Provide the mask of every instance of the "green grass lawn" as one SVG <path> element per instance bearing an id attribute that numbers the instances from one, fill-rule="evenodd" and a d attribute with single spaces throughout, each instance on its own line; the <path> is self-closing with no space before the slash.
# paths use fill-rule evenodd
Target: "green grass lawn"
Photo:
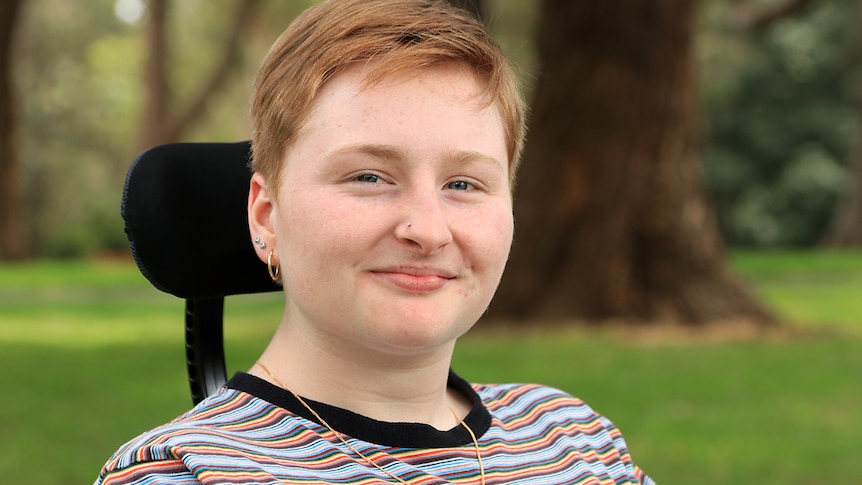
<path id="1" fill-rule="evenodd" d="M 573 393 L 616 422 L 626 435 L 635 460 L 661 484 L 862 483 L 862 470 L 856 465 L 862 442 L 862 252 L 849 253 L 740 253 L 733 256 L 733 264 L 783 321 L 809 331 L 770 333 L 758 338 L 715 339 L 658 334 L 652 338 L 628 335 L 617 329 L 589 331 L 575 329 L 522 331 L 484 329 L 482 323 L 460 342 L 454 366 L 469 380 L 488 382 L 532 381 L 549 384 Z M 76 484 L 92 482 L 103 462 L 123 441 L 186 410 L 190 404 L 184 366 L 181 301 L 152 289 L 129 262 L 74 262 L 0 266 L 0 362 L 5 370 L 0 395 L 0 475 L 4 484 Z M 226 310 L 227 363 L 232 370 L 247 368 L 264 346 L 280 314 L 280 295 L 262 295 L 229 299 Z"/>

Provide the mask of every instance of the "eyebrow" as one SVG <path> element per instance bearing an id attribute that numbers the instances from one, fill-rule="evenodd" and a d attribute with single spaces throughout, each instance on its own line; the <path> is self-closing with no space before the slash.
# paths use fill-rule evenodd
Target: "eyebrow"
<path id="1" fill-rule="evenodd" d="M 464 151 L 454 151 L 447 153 L 447 159 L 448 159 L 460 164 L 465 164 L 470 162 L 477 161 L 491 164 L 502 171 L 504 169 L 504 165 L 497 159 L 483 153 L 471 150 Z"/>
<path id="2" fill-rule="evenodd" d="M 338 155 L 355 153 L 368 155 L 377 158 L 390 161 L 399 161 L 407 159 L 406 151 L 394 146 L 379 144 L 352 144 L 341 147 L 326 154 L 325 158 L 330 158 Z"/>
<path id="3" fill-rule="evenodd" d="M 356 153 L 368 155 L 380 159 L 388 161 L 402 161 L 408 158 L 406 151 L 396 146 L 381 144 L 352 144 L 341 147 L 326 154 L 324 158 L 329 158 L 345 154 Z M 446 159 L 455 163 L 464 164 L 475 161 L 490 163 L 502 171 L 505 167 L 500 161 L 495 158 L 480 152 L 472 150 L 452 150 L 444 154 Z"/>

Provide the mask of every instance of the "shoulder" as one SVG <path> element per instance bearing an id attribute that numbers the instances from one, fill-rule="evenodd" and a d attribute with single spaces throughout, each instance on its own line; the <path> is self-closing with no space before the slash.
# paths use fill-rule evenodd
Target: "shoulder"
<path id="1" fill-rule="evenodd" d="M 168 423 L 143 433 L 125 444 L 109 459 L 101 471 L 99 483 L 136 483 L 137 477 L 149 477 L 144 480 L 151 480 L 153 476 L 174 476 L 168 483 L 188 483 L 180 479 L 181 474 L 192 480 L 194 471 L 191 458 L 204 450 L 208 453 L 224 454 L 241 453 L 237 447 L 243 433 L 247 432 L 261 417 L 271 413 L 272 405 L 245 393 L 229 389 L 224 390 L 206 399 L 190 411 Z"/>
<path id="2" fill-rule="evenodd" d="M 474 387 L 493 417 L 505 429 L 555 434 L 563 430 L 566 435 L 574 435 L 599 442 L 611 441 L 625 450 L 625 444 L 619 431 L 611 421 L 597 412 L 582 400 L 556 388 L 532 384 L 506 384 L 504 385 L 478 385 Z"/>
<path id="3" fill-rule="evenodd" d="M 474 384 L 473 386 L 493 416 L 494 423 L 487 438 L 497 443 L 513 444 L 513 452 L 520 458 L 527 450 L 540 458 L 548 453 L 576 451 L 574 455 L 567 455 L 567 459 L 574 459 L 574 463 L 568 463 L 569 470 L 588 469 L 614 477 L 616 483 L 635 483 L 649 485 L 654 483 L 641 469 L 633 464 L 626 442 L 618 428 L 607 418 L 599 414 L 583 401 L 563 391 L 551 387 L 533 384 Z M 554 455 L 553 463 L 561 463 L 558 459 L 565 460 Z"/>
<path id="4" fill-rule="evenodd" d="M 626 442 L 618 428 L 608 419 L 598 413 L 583 401 L 561 390 L 546 386 L 531 384 L 501 384 L 473 385 L 492 416 L 493 424 L 485 438 L 512 452 L 512 459 L 532 460 L 529 466 L 564 469 L 614 477 L 615 483 L 632 483 L 649 484 L 653 483 L 632 461 Z"/>
<path id="5" fill-rule="evenodd" d="M 555 414 L 563 415 L 570 419 L 583 420 L 590 420 L 600 416 L 588 405 L 584 401 L 556 388 L 535 384 L 474 384 L 474 388 L 488 408 L 496 415 Z"/>

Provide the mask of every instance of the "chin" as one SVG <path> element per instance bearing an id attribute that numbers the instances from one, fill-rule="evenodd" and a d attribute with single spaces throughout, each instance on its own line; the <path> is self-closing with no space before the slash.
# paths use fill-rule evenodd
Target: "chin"
<path id="1" fill-rule="evenodd" d="M 438 316 L 431 318 L 423 318 L 419 315 L 406 315 L 383 324 L 376 336 L 375 340 L 390 349 L 399 349 L 405 353 L 420 351 L 433 350 L 437 348 L 451 346 L 454 341 L 469 330 L 475 322 Z"/>

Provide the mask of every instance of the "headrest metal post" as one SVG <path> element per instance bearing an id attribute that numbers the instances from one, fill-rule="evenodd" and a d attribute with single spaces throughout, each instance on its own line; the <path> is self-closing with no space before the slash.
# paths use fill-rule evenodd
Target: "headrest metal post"
<path id="1" fill-rule="evenodd" d="M 206 397 L 215 393 L 227 382 L 223 340 L 223 319 L 224 297 L 192 299 L 186 299 L 185 332 L 187 368 L 193 403 L 197 404 Z"/>

